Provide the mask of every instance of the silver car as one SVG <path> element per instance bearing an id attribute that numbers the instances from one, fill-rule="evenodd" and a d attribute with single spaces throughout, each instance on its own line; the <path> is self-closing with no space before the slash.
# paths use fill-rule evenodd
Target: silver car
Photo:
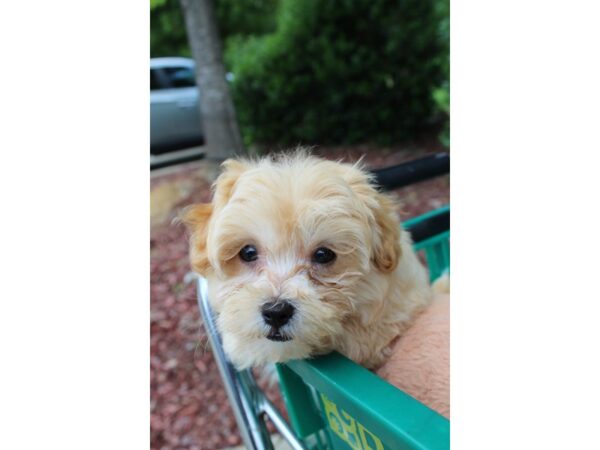
<path id="1" fill-rule="evenodd" d="M 156 154 L 168 151 L 202 144 L 204 140 L 202 125 L 199 109 L 199 94 L 195 80 L 195 64 L 192 59 L 177 57 L 166 57 L 164 58 L 151 58 L 150 63 L 150 70 L 151 92 L 150 96 L 151 108 L 150 114 L 151 118 L 150 130 L 151 138 L 151 153 Z"/>

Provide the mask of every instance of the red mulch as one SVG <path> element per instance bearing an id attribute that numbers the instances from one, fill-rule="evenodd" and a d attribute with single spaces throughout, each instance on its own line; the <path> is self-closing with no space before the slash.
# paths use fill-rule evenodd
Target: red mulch
<path id="1" fill-rule="evenodd" d="M 184 284 L 184 277 L 189 270 L 186 233 L 182 225 L 172 225 L 168 222 L 153 229 L 151 233 L 151 444 L 152 450 L 167 449 L 211 450 L 241 444 L 237 428 L 201 323 L 193 284 Z M 425 212 L 449 202 L 449 177 L 445 176 L 398 190 L 402 205 L 401 217 L 405 219 Z M 367 147 L 317 149 L 315 153 L 334 159 L 354 161 L 363 155 L 369 168 L 383 167 L 419 157 L 440 149 L 435 145 L 428 145 L 429 152 L 422 147 L 370 151 Z M 151 185 L 155 187 L 162 182 L 185 178 L 193 178 L 195 186 L 188 198 L 182 200 L 179 206 L 210 200 L 209 182 L 197 174 L 192 165 L 168 175 L 153 178 Z M 277 392 L 273 388 L 270 392 L 278 404 Z"/>

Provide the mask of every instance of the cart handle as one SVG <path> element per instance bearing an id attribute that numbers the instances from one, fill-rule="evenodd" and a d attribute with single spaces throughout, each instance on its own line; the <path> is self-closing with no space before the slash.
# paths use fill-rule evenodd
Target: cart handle
<path id="1" fill-rule="evenodd" d="M 392 190 L 442 175 L 448 174 L 450 170 L 450 158 L 448 153 L 441 152 L 435 154 L 393 166 L 381 169 L 372 170 L 375 180 L 376 185 L 382 190 Z"/>

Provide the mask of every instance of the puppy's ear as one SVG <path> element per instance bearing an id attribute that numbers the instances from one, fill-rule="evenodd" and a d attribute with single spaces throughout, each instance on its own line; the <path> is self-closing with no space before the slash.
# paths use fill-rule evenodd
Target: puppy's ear
<path id="1" fill-rule="evenodd" d="M 224 206 L 230 198 L 233 193 L 235 185 L 241 174 L 248 169 L 248 163 L 240 160 L 228 159 L 222 163 L 223 171 L 214 184 L 214 203 L 220 207 Z"/>
<path id="2" fill-rule="evenodd" d="M 370 211 L 372 216 L 369 220 L 373 235 L 372 259 L 376 267 L 381 271 L 385 273 L 391 272 L 396 268 L 401 255 L 400 236 L 401 230 L 397 212 L 397 206 L 390 196 L 379 193 L 373 185 L 371 179 L 363 169 L 358 164 L 353 166 L 346 166 L 342 175 L 349 185 Z"/>
<path id="3" fill-rule="evenodd" d="M 240 176 L 248 167 L 246 163 L 237 160 L 229 159 L 222 164 L 224 170 L 214 184 L 214 196 L 213 203 L 198 204 L 190 206 L 184 209 L 179 218 L 187 227 L 191 234 L 190 243 L 190 262 L 193 270 L 200 274 L 205 276 L 211 269 L 207 251 L 209 223 L 215 211 L 224 206 L 232 195 L 235 184 Z"/>
<path id="4" fill-rule="evenodd" d="M 391 272 L 396 268 L 401 255 L 400 238 L 401 229 L 399 221 L 396 214 L 396 204 L 392 199 L 385 195 L 379 193 L 375 193 L 375 198 L 377 205 L 373 210 L 376 226 L 373 253 L 373 259 L 376 267 L 381 271 L 386 273 Z"/>
<path id="5" fill-rule="evenodd" d="M 209 203 L 204 204 L 198 204 L 190 206 L 183 210 L 180 216 L 181 221 L 185 224 L 191 234 L 190 241 L 190 263 L 194 271 L 205 276 L 211 267 L 207 255 L 207 243 L 208 227 L 213 210 L 213 205 Z"/>

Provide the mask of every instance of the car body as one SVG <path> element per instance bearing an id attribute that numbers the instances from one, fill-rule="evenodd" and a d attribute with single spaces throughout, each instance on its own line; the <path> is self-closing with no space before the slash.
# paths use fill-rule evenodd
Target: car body
<path id="1" fill-rule="evenodd" d="M 150 116 L 151 121 L 150 128 L 151 153 L 156 154 L 178 149 L 199 145 L 205 141 L 199 107 L 200 94 L 195 82 L 195 64 L 192 59 L 180 57 L 163 57 L 150 59 L 150 79 L 151 83 L 150 102 L 151 107 Z"/>

